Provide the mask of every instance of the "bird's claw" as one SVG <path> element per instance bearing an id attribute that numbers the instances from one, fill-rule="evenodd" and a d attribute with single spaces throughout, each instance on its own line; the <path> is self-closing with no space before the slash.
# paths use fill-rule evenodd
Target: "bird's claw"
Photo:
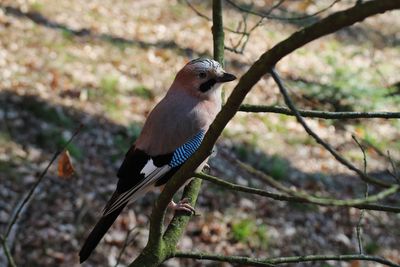
<path id="1" fill-rule="evenodd" d="M 189 202 L 190 202 L 188 198 L 185 198 L 176 203 L 173 201 L 170 202 L 169 207 L 173 209 L 175 211 L 183 211 L 188 212 L 191 214 L 197 215 L 195 209 L 191 206 Z"/>

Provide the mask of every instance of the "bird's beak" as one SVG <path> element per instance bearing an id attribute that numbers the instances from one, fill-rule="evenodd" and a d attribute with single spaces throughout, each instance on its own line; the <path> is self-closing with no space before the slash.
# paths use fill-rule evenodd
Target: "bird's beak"
<path id="1" fill-rule="evenodd" d="M 216 78 L 217 82 L 222 83 L 228 82 L 232 81 L 236 79 L 236 76 L 232 74 L 224 72 L 223 75 Z"/>

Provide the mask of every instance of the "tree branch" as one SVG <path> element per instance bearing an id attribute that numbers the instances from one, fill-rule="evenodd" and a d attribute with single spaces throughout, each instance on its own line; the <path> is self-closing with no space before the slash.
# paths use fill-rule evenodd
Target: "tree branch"
<path id="1" fill-rule="evenodd" d="M 250 257 L 234 256 L 226 256 L 222 255 L 205 253 L 187 252 L 176 252 L 172 257 L 183 258 L 189 258 L 201 260 L 210 260 L 233 263 L 238 264 L 242 264 L 254 266 L 274 266 L 278 264 L 297 263 L 303 262 L 334 261 L 351 261 L 355 260 L 375 262 L 383 264 L 388 266 L 395 267 L 400 267 L 400 265 L 388 260 L 378 256 L 364 255 L 357 254 L 343 255 L 315 255 L 303 256 L 281 257 L 274 258 L 256 259 Z"/>
<path id="2" fill-rule="evenodd" d="M 336 160 L 343 165 L 357 174 L 363 181 L 385 187 L 391 186 L 389 184 L 383 181 L 377 179 L 368 175 L 361 170 L 354 166 L 353 164 L 343 157 L 326 142 L 319 137 L 307 124 L 300 114 L 291 100 L 283 83 L 279 76 L 276 72 L 274 68 L 271 68 L 270 72 L 272 77 L 277 84 L 286 104 L 291 110 L 295 115 L 298 122 L 302 125 L 305 130 L 316 142 L 322 146 L 331 153 Z"/>
<path id="3" fill-rule="evenodd" d="M 185 0 L 186 3 L 193 12 L 200 17 L 208 21 L 212 21 L 212 18 L 208 17 L 208 16 L 202 13 L 197 9 L 196 8 L 189 0 Z M 224 27 L 223 28 L 223 29 L 229 32 L 240 35 L 248 35 L 249 33 L 245 31 L 234 30 L 230 28 Z"/>
<path id="4" fill-rule="evenodd" d="M 213 5 L 213 10 L 212 14 L 213 22 L 212 30 L 213 38 L 213 51 L 214 59 L 219 62 L 223 67 L 224 65 L 224 39 L 225 37 L 223 27 L 222 1 L 223 0 L 214 0 L 212 1 Z"/>
<path id="5" fill-rule="evenodd" d="M 290 53 L 304 45 L 320 37 L 334 32 L 342 28 L 363 20 L 367 17 L 393 9 L 400 8 L 400 1 L 384 0 L 374 0 L 331 15 L 320 21 L 295 33 L 266 52 L 255 62 L 241 78 L 219 114 L 209 128 L 200 147 L 194 154 L 177 172 L 167 183 L 163 191 L 159 196 L 155 204 L 151 217 L 149 243 L 138 257 L 146 257 L 150 260 L 147 266 L 155 266 L 160 264 L 164 260 L 169 257 L 168 252 L 173 254 L 173 251 L 165 251 L 165 244 L 161 243 L 155 244 L 155 252 L 147 248 L 152 245 L 152 235 L 160 229 L 159 225 L 163 223 L 166 208 L 175 193 L 186 181 L 193 173 L 196 168 L 209 156 L 216 141 L 229 121 L 232 119 L 247 94 L 251 89 L 260 79 L 264 75 L 281 59 Z M 129 266 L 138 266 L 135 261 Z"/>
<path id="6" fill-rule="evenodd" d="M 176 213 L 168 226 L 164 234 L 163 232 L 165 215 L 168 204 L 179 189 L 186 181 L 197 167 L 208 157 L 207 153 L 204 158 L 198 163 L 185 163 L 172 178 L 167 183 L 156 202 L 153 208 L 150 220 L 149 239 L 147 245 L 139 256 L 129 265 L 130 267 L 157 266 L 163 262 L 167 257 L 175 251 L 176 245 L 183 233 L 190 218 L 190 216 L 184 213 Z M 213 36 L 214 58 L 223 66 L 224 60 L 224 39 L 222 9 L 222 0 L 213 0 L 213 26 L 212 30 Z M 194 207 L 201 187 L 201 179 L 193 179 L 184 190 L 182 198 L 186 198 L 190 200 L 190 205 Z M 192 161 L 189 158 L 188 162 Z"/>
<path id="7" fill-rule="evenodd" d="M 359 252 L 360 254 L 364 254 L 362 238 L 362 225 L 365 211 L 363 208 L 360 213 L 359 219 L 357 224 L 356 227 L 356 233 L 358 244 Z M 354 135 L 352 135 L 353 140 L 356 142 L 362 152 L 363 156 L 364 168 L 363 170 L 366 175 L 367 171 L 367 158 L 366 153 L 364 148 Z M 365 193 L 364 195 L 366 199 L 369 195 L 369 187 L 368 183 L 365 183 Z"/>
<path id="8" fill-rule="evenodd" d="M 325 119 L 348 119 L 371 118 L 375 118 L 396 119 L 400 118 L 400 112 L 333 112 L 325 111 L 307 110 L 303 110 L 297 109 L 302 117 L 318 118 Z M 280 106 L 272 106 L 258 105 L 242 104 L 238 111 L 246 112 L 259 113 L 274 113 L 287 115 L 292 116 L 296 115 L 288 108 Z"/>
<path id="9" fill-rule="evenodd" d="M 399 191 L 399 186 L 395 185 L 375 195 L 372 195 L 368 197 L 356 199 L 351 199 L 345 200 L 324 198 L 312 196 L 304 193 L 294 192 L 295 196 L 290 196 L 265 190 L 243 186 L 228 182 L 216 177 L 202 173 L 196 173 L 195 177 L 203 179 L 230 190 L 254 194 L 280 201 L 303 203 L 324 206 L 353 207 L 359 209 L 363 209 L 384 211 L 400 213 L 400 207 L 390 207 L 374 204 L 367 204 L 369 203 L 376 202 L 394 194 Z"/>

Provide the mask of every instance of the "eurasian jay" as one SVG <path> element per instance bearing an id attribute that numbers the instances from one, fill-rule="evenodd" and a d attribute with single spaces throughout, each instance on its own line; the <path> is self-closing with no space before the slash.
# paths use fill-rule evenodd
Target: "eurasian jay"
<path id="1" fill-rule="evenodd" d="M 163 186 L 189 157 L 198 149 L 205 134 L 221 107 L 221 95 L 218 89 L 221 83 L 232 81 L 237 78 L 233 75 L 225 72 L 219 63 L 209 59 L 199 58 L 189 62 L 179 71 L 166 95 L 155 107 L 149 115 L 138 138 L 126 154 L 123 162 L 117 174 L 119 178 L 116 189 L 106 206 L 102 216 L 88 237 L 79 254 L 81 263 L 86 260 L 116 219 L 128 202 L 136 200 L 152 188 Z M 187 201 L 183 200 L 177 204 L 172 201 L 169 206 L 178 210 L 194 211 Z"/>

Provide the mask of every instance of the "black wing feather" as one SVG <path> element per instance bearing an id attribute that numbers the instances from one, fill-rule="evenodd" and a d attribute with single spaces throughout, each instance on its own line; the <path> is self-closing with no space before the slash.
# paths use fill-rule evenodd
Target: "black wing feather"
<path id="1" fill-rule="evenodd" d="M 171 161 L 173 155 L 172 153 L 165 155 L 151 157 L 141 150 L 136 149 L 133 145 L 126 154 L 123 162 L 118 171 L 117 175 L 119 179 L 116 190 L 104 209 L 108 209 L 121 194 L 128 191 L 142 182 L 145 177 L 141 172 L 147 162 L 151 159 L 156 167 L 161 167 L 167 164 Z M 126 205 L 126 203 L 114 211 L 102 217 L 91 232 L 85 242 L 79 254 L 81 263 L 87 259 L 121 212 Z M 169 171 L 165 176 L 170 177 Z M 162 180 L 168 181 L 162 177 Z"/>

